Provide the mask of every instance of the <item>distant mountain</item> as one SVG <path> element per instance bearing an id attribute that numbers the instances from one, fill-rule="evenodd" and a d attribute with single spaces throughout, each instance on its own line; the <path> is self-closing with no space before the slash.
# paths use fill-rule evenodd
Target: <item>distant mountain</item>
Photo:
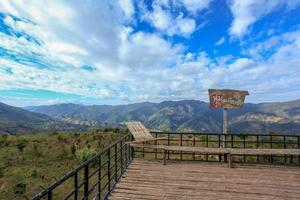
<path id="1" fill-rule="evenodd" d="M 142 121 L 147 126 L 153 129 L 179 131 L 193 131 L 222 132 L 222 110 L 210 108 L 208 103 L 194 100 L 184 100 L 182 101 L 167 101 L 160 103 L 149 103 L 149 102 L 115 106 L 103 105 L 97 105 L 87 106 L 75 104 L 60 104 L 56 105 L 32 107 L 28 108 L 31 111 L 47 115 L 54 118 L 70 123 L 77 124 L 82 124 L 94 126 L 99 125 L 117 125 L 125 121 L 134 120 Z M 231 109 L 228 112 L 229 128 L 230 132 L 265 133 L 272 132 L 289 134 L 300 133 L 300 99 L 295 101 L 275 103 L 245 104 L 242 109 Z"/>
<path id="2" fill-rule="evenodd" d="M 73 124 L 64 122 L 57 119 L 54 119 L 46 115 L 32 112 L 19 108 L 0 103 L 0 134 L 3 133 L 17 134 L 24 133 L 36 132 L 54 130 L 73 130 L 77 129 L 82 128 Z"/>

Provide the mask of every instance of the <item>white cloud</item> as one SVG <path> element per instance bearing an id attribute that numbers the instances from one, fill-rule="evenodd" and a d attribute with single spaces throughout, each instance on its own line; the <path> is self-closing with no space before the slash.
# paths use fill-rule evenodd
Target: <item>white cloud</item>
<path id="1" fill-rule="evenodd" d="M 121 8 L 125 14 L 127 18 L 131 18 L 134 13 L 135 12 L 134 7 L 132 0 L 119 0 L 119 3 Z"/>
<path id="2" fill-rule="evenodd" d="M 187 18 L 181 18 L 183 19 L 178 19 L 177 23 L 178 25 L 179 31 L 182 35 L 187 36 L 188 36 L 194 32 L 196 28 L 196 24 L 195 20 Z"/>
<path id="3" fill-rule="evenodd" d="M 185 37 L 189 37 L 196 29 L 196 22 L 193 18 L 186 17 L 180 12 L 175 15 L 171 12 L 171 8 L 169 4 L 166 2 L 154 1 L 152 5 L 153 10 L 151 11 L 148 10 L 142 5 L 144 14 L 143 19 L 147 21 L 151 24 L 157 29 L 161 31 L 161 32 L 170 36 L 177 35 Z"/>
<path id="4" fill-rule="evenodd" d="M 190 11 L 194 14 L 198 13 L 197 12 L 202 10 L 208 8 L 212 0 L 183 0 L 183 2 L 182 2 L 186 8 L 186 9 Z"/>
<path id="5" fill-rule="evenodd" d="M 280 8 L 278 7 L 286 6 L 287 9 L 293 9 L 300 5 L 300 0 L 259 0 L 232 0 L 230 4 L 230 8 L 233 15 L 234 19 L 229 30 L 229 32 L 232 36 L 236 37 L 240 37 L 244 35 L 248 30 L 250 25 L 254 24 L 255 22 L 276 9 Z"/>
<path id="6" fill-rule="evenodd" d="M 215 46 L 219 46 L 223 44 L 224 44 L 225 40 L 225 37 L 221 37 L 215 44 Z"/>

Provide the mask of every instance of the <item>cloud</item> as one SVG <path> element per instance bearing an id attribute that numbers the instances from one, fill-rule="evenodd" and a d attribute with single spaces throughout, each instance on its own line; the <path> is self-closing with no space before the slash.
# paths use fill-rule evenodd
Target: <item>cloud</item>
<path id="1" fill-rule="evenodd" d="M 300 59 L 300 31 L 296 30 L 281 34 L 273 33 L 271 37 L 244 48 L 241 55 L 210 56 L 199 44 L 202 50 L 190 51 L 183 43 L 175 42 L 171 36 L 179 35 L 187 38 L 195 32 L 197 25 L 195 15 L 178 12 L 174 15 L 171 11 L 169 1 L 161 1 L 155 4 L 152 11 L 147 9 L 140 14 L 141 7 L 121 7 L 119 1 L 87 1 L 83 6 L 82 2 L 58 1 L 51 0 L 46 2 L 32 1 L 24 5 L 23 1 L 0 1 L 0 10 L 6 14 L 0 22 L 10 28 L 9 33 L 0 32 L 1 57 L 0 62 L 0 88 L 7 90 L 19 89 L 38 90 L 43 89 L 56 92 L 72 94 L 93 99 L 117 100 L 121 102 L 153 101 L 187 99 L 196 99 L 207 100 L 207 88 L 233 88 L 250 90 L 252 101 L 259 99 L 271 99 L 273 94 L 287 92 L 296 95 L 300 87 Z M 151 31 L 136 28 L 138 20 L 132 17 L 138 14 L 143 15 L 144 19 L 157 28 Z M 215 45 L 221 45 L 225 40 L 224 36 Z M 207 6 L 197 8 L 198 13 Z M 296 5 L 285 4 L 292 7 Z M 177 7 L 184 4 L 178 3 Z"/>
<path id="2" fill-rule="evenodd" d="M 167 0 L 166 2 L 162 1 L 154 1 L 151 5 L 152 9 L 151 11 L 147 9 L 145 5 L 141 3 L 140 8 L 143 14 L 142 19 L 148 22 L 162 33 L 167 35 L 172 36 L 176 35 L 181 36 L 188 38 L 191 34 L 195 32 L 197 28 L 196 20 L 191 17 L 185 16 L 181 11 L 173 13 L 174 9 L 180 10 L 186 3 L 182 4 L 176 3 L 171 4 Z M 201 10 L 199 6 L 196 10 Z M 187 4 L 190 5 L 192 4 Z"/>
<path id="3" fill-rule="evenodd" d="M 300 0 L 259 0 L 260 1 L 254 0 L 231 0 L 229 5 L 234 19 L 229 29 L 229 33 L 233 36 L 236 37 L 240 37 L 247 33 L 249 27 L 257 21 L 271 12 L 282 7 L 283 7 L 288 10 L 294 9 L 300 5 Z"/>
<path id="4" fill-rule="evenodd" d="M 120 6 L 124 13 L 127 18 L 131 18 L 135 11 L 134 9 L 134 5 L 132 1 L 133 0 L 119 0 L 119 2 Z"/>
<path id="5" fill-rule="evenodd" d="M 183 0 L 183 2 L 182 2 L 186 9 L 194 14 L 195 14 L 199 11 L 204 10 L 202 9 L 207 9 L 212 1 L 213 0 Z"/>
<path id="6" fill-rule="evenodd" d="M 221 37 L 215 44 L 215 46 L 219 46 L 223 44 L 225 41 L 225 37 Z"/>

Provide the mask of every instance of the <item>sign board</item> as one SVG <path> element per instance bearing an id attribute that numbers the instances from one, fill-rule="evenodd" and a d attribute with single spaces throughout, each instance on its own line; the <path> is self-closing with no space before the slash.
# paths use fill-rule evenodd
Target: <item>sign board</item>
<path id="1" fill-rule="evenodd" d="M 220 89 L 209 89 L 208 92 L 209 92 L 210 106 L 213 108 L 240 108 L 243 106 L 246 94 L 247 95 L 249 95 L 248 91 L 231 90 L 225 89 L 224 90 Z"/>

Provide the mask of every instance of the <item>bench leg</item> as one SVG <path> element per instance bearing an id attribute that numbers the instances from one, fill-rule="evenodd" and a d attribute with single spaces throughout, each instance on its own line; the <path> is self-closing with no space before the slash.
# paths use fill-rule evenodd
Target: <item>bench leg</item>
<path id="1" fill-rule="evenodd" d="M 232 159 L 231 154 L 227 154 L 228 162 L 228 167 L 231 168 L 233 167 L 232 163 Z"/>
<path id="2" fill-rule="evenodd" d="M 228 158 L 227 160 L 228 154 L 224 154 L 224 161 L 225 163 L 228 162 Z"/>
<path id="3" fill-rule="evenodd" d="M 167 151 L 165 150 L 163 150 L 163 165 L 166 165 L 166 157 Z"/>

